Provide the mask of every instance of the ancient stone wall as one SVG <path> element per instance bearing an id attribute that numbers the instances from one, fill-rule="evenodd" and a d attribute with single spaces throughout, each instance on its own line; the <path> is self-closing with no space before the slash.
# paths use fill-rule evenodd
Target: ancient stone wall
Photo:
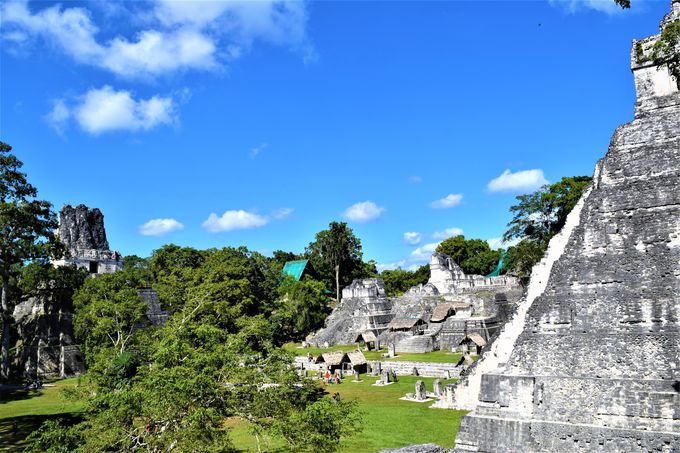
<path id="1" fill-rule="evenodd" d="M 324 328 L 309 337 L 307 341 L 322 348 L 338 344 L 348 344 L 354 342 L 358 334 L 369 330 L 379 335 L 384 331 L 393 317 L 392 311 L 392 303 L 386 296 L 383 283 L 380 279 L 357 279 L 348 287 L 342 290 L 343 298 L 340 303 L 326 320 Z"/>
<path id="2" fill-rule="evenodd" d="M 73 376 L 82 373 L 85 368 L 84 359 L 75 342 L 73 332 L 73 311 L 71 294 L 43 292 L 24 301 L 15 306 L 13 313 L 19 339 L 14 346 L 16 351 L 13 361 L 13 369 L 23 375 L 33 377 L 37 375 L 59 377 Z"/>
<path id="3" fill-rule="evenodd" d="M 467 275 L 446 255 L 434 253 L 430 261 L 431 276 L 427 284 L 412 287 L 401 297 L 387 298 L 383 283 L 380 279 L 357 279 L 342 291 L 342 301 L 326 320 L 324 328 L 308 337 L 306 342 L 321 347 L 352 343 L 361 332 L 371 331 L 378 337 L 381 345 L 395 344 L 399 352 L 423 353 L 438 349 L 449 349 L 455 347 L 469 329 L 470 333 L 477 332 L 486 340 L 492 340 L 510 313 L 514 311 L 514 305 L 523 291 L 515 278 L 505 276 L 488 278 L 474 275 Z M 451 317 L 459 320 L 458 324 L 430 322 L 431 315 L 437 306 L 448 303 L 456 305 L 455 314 Z M 418 320 L 425 322 L 424 328 L 406 332 L 401 328 L 390 328 L 390 321 Z M 495 295 L 504 294 L 503 300 L 496 300 Z"/>
<path id="4" fill-rule="evenodd" d="M 73 313 L 72 294 L 65 294 L 61 291 L 43 290 L 16 305 L 13 314 L 18 333 L 13 368 L 21 374 L 33 377 L 37 375 L 56 377 L 63 377 L 76 375 L 85 371 L 85 362 L 73 334 Z M 115 272 L 123 268 L 120 253 L 110 250 L 104 226 L 104 216 L 98 208 L 91 209 L 82 204 L 74 207 L 67 205 L 60 211 L 60 219 L 58 235 L 66 247 L 66 254 L 62 259 L 53 262 L 54 266 L 71 265 L 87 269 L 94 275 Z M 162 317 L 160 310 L 151 312 Z"/>
<path id="5" fill-rule="evenodd" d="M 414 367 L 417 371 L 419 376 L 427 377 L 446 378 L 454 378 L 459 376 L 461 368 L 456 367 L 454 363 L 424 362 L 398 361 L 394 360 L 370 361 L 368 362 L 371 369 L 378 369 L 394 371 L 397 375 L 404 376 L 413 375 Z M 307 357 L 297 356 L 294 360 L 296 367 L 317 371 L 326 369 L 324 363 L 317 364 L 309 362 Z"/>

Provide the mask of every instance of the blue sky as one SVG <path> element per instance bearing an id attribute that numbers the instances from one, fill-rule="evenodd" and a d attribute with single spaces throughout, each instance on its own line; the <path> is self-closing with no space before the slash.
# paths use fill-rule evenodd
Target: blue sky
<path id="1" fill-rule="evenodd" d="M 11 144 L 41 196 L 56 205 L 83 203 L 103 210 L 110 245 L 125 254 L 147 255 L 167 242 L 200 248 L 244 245 L 267 254 L 277 249 L 300 251 L 332 220 L 346 220 L 362 240 L 365 257 L 386 265 L 412 266 L 422 263 L 438 240 L 462 230 L 467 237 L 498 238 L 504 230 L 515 196 L 565 176 L 591 174 L 597 160 L 605 154 L 613 129 L 632 118 L 635 95 L 629 60 L 631 40 L 654 34 L 671 1 L 634 1 L 632 10 L 620 12 L 610 0 L 563 1 L 315 2 L 155 2 L 2 2 L 2 44 L 0 75 L 0 137 Z"/>

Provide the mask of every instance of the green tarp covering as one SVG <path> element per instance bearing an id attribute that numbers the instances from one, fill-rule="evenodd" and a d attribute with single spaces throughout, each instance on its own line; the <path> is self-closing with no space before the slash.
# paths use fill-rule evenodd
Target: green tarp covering
<path id="1" fill-rule="evenodd" d="M 494 271 L 484 277 L 492 277 L 499 276 L 504 264 L 504 260 L 508 252 L 504 251 L 501 254 L 499 261 Z"/>
<path id="2" fill-rule="evenodd" d="M 309 260 L 298 260 L 286 262 L 283 268 L 283 272 L 285 275 L 289 275 L 294 277 L 296 281 L 300 281 L 307 266 Z"/>

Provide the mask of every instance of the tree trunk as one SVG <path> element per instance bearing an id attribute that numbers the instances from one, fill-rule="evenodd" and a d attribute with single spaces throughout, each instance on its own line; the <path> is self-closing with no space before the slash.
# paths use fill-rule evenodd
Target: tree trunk
<path id="1" fill-rule="evenodd" d="M 1 277 L 2 281 L 1 304 L 2 331 L 0 369 L 0 376 L 3 380 L 7 380 L 9 376 L 9 348 L 10 342 L 9 336 L 10 332 L 9 327 L 9 275 L 4 273 Z"/>
<path id="2" fill-rule="evenodd" d="M 339 303 L 340 301 L 340 291 L 339 280 L 340 266 L 338 265 L 335 266 L 336 276 L 336 302 Z"/>

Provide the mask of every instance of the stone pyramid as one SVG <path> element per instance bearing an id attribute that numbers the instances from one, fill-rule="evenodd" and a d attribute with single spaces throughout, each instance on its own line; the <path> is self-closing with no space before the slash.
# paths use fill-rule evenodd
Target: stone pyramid
<path id="1" fill-rule="evenodd" d="M 551 244 L 548 258 L 536 270 L 525 304 L 519 307 L 514 326 L 511 321 L 496 343 L 500 346 L 483 357 L 474 374 L 456 389 L 456 401 L 473 411 L 462 419 L 455 451 L 515 452 L 680 452 L 680 93 L 666 66 L 654 67 L 648 58 L 659 34 L 634 43 L 631 58 L 637 93 L 634 121 L 617 128 L 606 155 L 597 165 L 592 186 L 572 213 L 565 229 Z M 672 0 L 672 10 L 661 23 L 661 29 L 680 19 L 680 0 Z"/>

